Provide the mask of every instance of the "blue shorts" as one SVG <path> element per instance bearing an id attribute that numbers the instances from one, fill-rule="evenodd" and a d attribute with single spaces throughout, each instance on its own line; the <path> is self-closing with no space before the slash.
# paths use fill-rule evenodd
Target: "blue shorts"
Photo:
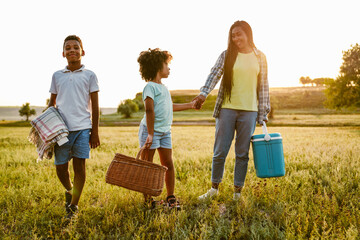
<path id="1" fill-rule="evenodd" d="M 68 137 L 67 137 L 69 141 L 59 147 L 58 144 L 55 144 L 54 150 L 55 154 L 55 165 L 60 165 L 65 164 L 70 161 L 73 157 L 84 159 L 85 159 L 89 158 L 90 148 L 89 142 L 90 140 L 90 133 L 91 129 L 87 129 L 83 130 L 75 131 L 70 131 Z"/>
<path id="2" fill-rule="evenodd" d="M 164 133 L 160 132 L 154 132 L 153 141 L 152 145 L 151 145 L 150 149 L 164 148 L 168 149 L 172 149 L 171 132 L 172 131 L 169 131 Z M 141 124 L 140 123 L 139 134 L 139 139 L 140 147 L 144 146 L 145 143 L 148 135 L 147 127 L 145 125 Z"/>

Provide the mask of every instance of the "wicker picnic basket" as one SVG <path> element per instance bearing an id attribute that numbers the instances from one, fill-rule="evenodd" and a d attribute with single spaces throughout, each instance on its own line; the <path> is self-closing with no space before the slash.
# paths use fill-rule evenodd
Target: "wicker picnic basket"
<path id="1" fill-rule="evenodd" d="M 115 185 L 146 194 L 153 196 L 157 196 L 161 194 L 163 188 L 165 175 L 167 168 L 163 166 L 147 161 L 139 159 L 140 154 L 144 150 L 142 147 L 136 157 L 136 158 L 131 157 L 118 153 L 116 153 L 114 158 L 111 163 L 108 169 L 106 176 L 106 183 Z"/>

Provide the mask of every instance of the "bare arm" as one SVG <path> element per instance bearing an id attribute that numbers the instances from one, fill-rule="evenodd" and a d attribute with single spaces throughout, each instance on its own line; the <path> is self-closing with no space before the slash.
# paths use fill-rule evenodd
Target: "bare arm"
<path id="1" fill-rule="evenodd" d="M 90 95 L 92 107 L 92 129 L 90 139 L 90 144 L 91 148 L 95 148 L 99 146 L 100 146 L 100 141 L 98 132 L 99 124 L 99 107 L 98 96 L 98 92 L 91 92 Z"/>
<path id="2" fill-rule="evenodd" d="M 154 123 L 155 119 L 154 106 L 154 102 L 152 98 L 147 97 L 145 100 L 145 104 L 144 105 L 146 113 L 146 119 L 148 134 L 148 136 L 145 143 L 145 148 L 150 148 L 152 144 L 154 132 Z"/>
<path id="3" fill-rule="evenodd" d="M 49 104 L 48 102 L 48 107 L 52 107 L 51 106 L 55 107 L 56 105 L 56 100 L 57 94 L 53 94 L 53 92 L 50 97 Z"/>
<path id="4" fill-rule="evenodd" d="M 190 109 L 194 109 L 195 107 L 196 102 L 194 99 L 192 102 L 179 104 L 174 104 L 173 102 L 173 111 L 181 111 Z"/>

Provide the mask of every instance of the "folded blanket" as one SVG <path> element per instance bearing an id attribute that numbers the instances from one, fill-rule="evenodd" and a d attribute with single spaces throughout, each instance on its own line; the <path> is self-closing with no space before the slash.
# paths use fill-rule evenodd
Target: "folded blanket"
<path id="1" fill-rule="evenodd" d="M 56 143 L 59 142 L 59 146 L 68 141 L 67 138 L 69 132 L 61 116 L 55 107 L 50 107 L 43 113 L 31 122 L 32 127 L 28 137 L 29 141 L 35 144 L 39 158 L 38 157 L 37 161 L 41 160 L 45 157 L 47 159 L 51 159 L 53 155 L 53 149 Z"/>

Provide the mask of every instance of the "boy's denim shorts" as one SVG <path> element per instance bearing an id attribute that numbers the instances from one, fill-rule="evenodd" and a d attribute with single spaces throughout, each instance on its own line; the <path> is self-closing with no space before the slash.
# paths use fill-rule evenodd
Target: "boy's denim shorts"
<path id="1" fill-rule="evenodd" d="M 73 157 L 84 159 L 88 159 L 90 155 L 90 148 L 89 144 L 90 138 L 90 133 L 91 129 L 83 129 L 85 130 L 74 131 L 70 131 L 68 137 L 67 137 L 69 141 L 62 145 L 63 146 L 58 146 L 58 144 L 55 144 L 54 150 L 55 156 L 55 165 L 60 165 L 65 164 L 70 161 Z"/>
<path id="2" fill-rule="evenodd" d="M 172 149 L 171 132 L 172 131 L 164 132 L 165 133 L 159 132 L 155 132 L 154 130 L 153 142 L 150 148 L 151 149 L 164 148 L 168 149 Z M 139 139 L 140 147 L 144 146 L 145 143 L 148 135 L 147 127 L 145 125 L 141 124 L 140 123 L 139 134 Z"/>

